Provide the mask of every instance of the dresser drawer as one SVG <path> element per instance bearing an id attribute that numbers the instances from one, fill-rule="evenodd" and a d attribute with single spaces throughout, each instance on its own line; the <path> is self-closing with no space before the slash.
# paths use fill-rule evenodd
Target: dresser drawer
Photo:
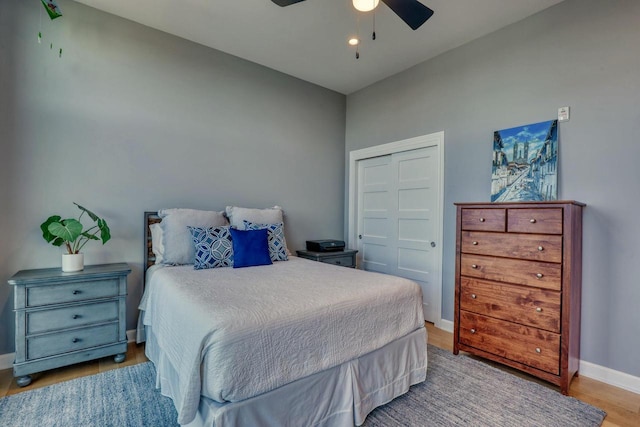
<path id="1" fill-rule="evenodd" d="M 460 342 L 466 345 L 530 366 L 555 375 L 559 375 L 560 369 L 559 363 L 560 357 L 560 335 L 554 333 L 471 313 L 460 310 Z"/>
<path id="2" fill-rule="evenodd" d="M 462 209 L 461 220 L 461 225 L 463 230 L 469 230 L 490 231 L 503 232 L 506 228 L 506 209 L 470 209 Z"/>
<path id="3" fill-rule="evenodd" d="M 119 301 L 115 300 L 100 303 L 74 306 L 55 309 L 32 311 L 26 313 L 26 334 L 28 335 L 63 329 L 75 328 L 88 325 L 112 321 L 116 321 L 119 316 Z"/>
<path id="4" fill-rule="evenodd" d="M 502 282 L 525 285 L 542 288 L 556 290 L 561 290 L 561 281 L 562 265 L 558 264 L 534 261 L 520 260 L 468 254 L 462 254 L 460 258 L 460 271 L 461 275 Z"/>
<path id="5" fill-rule="evenodd" d="M 560 321 L 561 293 L 557 291 L 491 282 L 463 277 L 461 278 L 460 309 L 512 322 L 560 333 Z"/>
<path id="6" fill-rule="evenodd" d="M 468 253 L 506 257 L 560 263 L 562 262 L 562 236 L 557 236 L 530 234 L 502 233 L 494 233 L 470 231 L 461 231 L 461 252 Z"/>
<path id="7" fill-rule="evenodd" d="M 562 234 L 563 230 L 563 213 L 561 208 L 545 208 L 541 209 L 508 209 L 507 232 L 532 233 Z"/>
<path id="8" fill-rule="evenodd" d="M 27 307 L 33 307 L 60 303 L 81 301 L 92 299 L 117 296 L 119 292 L 119 280 L 115 279 L 106 280 L 84 281 L 85 282 L 59 284 L 55 286 L 35 286 L 27 287 L 26 292 L 26 301 Z"/>
<path id="9" fill-rule="evenodd" d="M 63 332 L 40 335 L 27 338 L 27 359 L 31 360 L 89 348 L 118 342 L 118 336 L 119 328 L 117 323 L 110 323 L 102 325 Z"/>

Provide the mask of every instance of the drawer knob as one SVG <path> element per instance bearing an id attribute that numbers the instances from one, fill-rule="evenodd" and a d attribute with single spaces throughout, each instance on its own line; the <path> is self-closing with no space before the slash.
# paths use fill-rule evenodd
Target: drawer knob
<path id="1" fill-rule="evenodd" d="M 485 222 L 485 218 L 481 218 L 483 217 L 479 218 L 479 222 Z"/>
<path id="2" fill-rule="evenodd" d="M 472 244 L 473 245 L 478 245 L 478 242 L 477 241 L 473 241 Z"/>
<path id="3" fill-rule="evenodd" d="M 478 298 L 477 297 L 477 295 L 475 294 L 471 294 L 471 298 L 474 299 Z"/>
<path id="4" fill-rule="evenodd" d="M 533 218 L 528 221 L 531 223 L 536 223 L 536 219 L 533 219 Z"/>
<path id="5" fill-rule="evenodd" d="M 81 315 L 75 314 L 71 317 L 74 319 L 78 319 L 80 316 Z"/>
<path id="6" fill-rule="evenodd" d="M 341 265 L 341 261 L 338 260 L 334 262 L 338 265 Z"/>
<path id="7" fill-rule="evenodd" d="M 73 295 L 77 295 L 81 293 L 81 291 L 79 290 L 75 290 L 71 293 L 73 293 Z"/>
<path id="8" fill-rule="evenodd" d="M 536 309 L 536 313 L 537 312 L 539 313 L 543 311 L 541 307 L 537 307 Z"/>
<path id="9" fill-rule="evenodd" d="M 541 246 L 538 246 L 538 251 L 542 251 L 545 249 Z"/>
<path id="10" fill-rule="evenodd" d="M 535 349 L 537 353 L 541 353 L 541 349 L 539 348 L 537 348 Z"/>
<path id="11" fill-rule="evenodd" d="M 470 331 L 471 334 L 475 334 L 476 333 L 476 329 L 472 328 Z"/>
<path id="12" fill-rule="evenodd" d="M 476 269 L 479 267 L 477 266 L 479 265 L 473 264 L 472 263 L 471 268 Z"/>
<path id="13" fill-rule="evenodd" d="M 542 273 L 538 273 L 537 275 L 536 273 L 536 277 L 539 279 L 540 279 L 544 276 L 543 275 Z"/>
<path id="14" fill-rule="evenodd" d="M 77 343 L 81 340 L 78 338 L 73 338 L 72 341 L 73 343 Z"/>

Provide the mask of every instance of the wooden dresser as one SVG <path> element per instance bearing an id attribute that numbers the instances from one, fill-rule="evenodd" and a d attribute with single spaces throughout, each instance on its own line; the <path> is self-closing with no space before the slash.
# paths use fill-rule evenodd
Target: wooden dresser
<path id="1" fill-rule="evenodd" d="M 454 329 L 454 354 L 464 351 L 516 368 L 559 386 L 562 393 L 567 394 L 570 381 L 579 368 L 582 253 L 582 210 L 585 205 L 574 201 L 554 201 L 549 202 L 479 203 L 457 203 L 456 267 Z"/>
<path id="2" fill-rule="evenodd" d="M 127 349 L 126 326 L 127 275 L 132 271 L 126 263 L 86 266 L 82 271 L 66 273 L 59 268 L 19 271 L 7 282 L 14 287 L 14 305 L 16 329 L 15 336 L 15 359 L 13 368 L 18 386 L 26 386 L 32 382 L 29 374 L 112 355 L 117 363 L 124 361 Z"/>

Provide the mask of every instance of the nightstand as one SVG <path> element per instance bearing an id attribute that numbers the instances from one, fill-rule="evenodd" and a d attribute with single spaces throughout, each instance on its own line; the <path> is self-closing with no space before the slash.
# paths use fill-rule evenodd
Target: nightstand
<path id="1" fill-rule="evenodd" d="M 124 361 L 127 349 L 126 326 L 126 311 L 127 277 L 131 270 L 125 263 L 86 266 L 82 271 L 66 273 L 59 268 L 27 270 L 20 271 L 7 281 L 14 287 L 15 336 L 15 358 L 13 369 L 18 385 L 24 387 L 32 382 L 29 374 L 98 358 L 114 355 L 117 363 Z"/>
<path id="2" fill-rule="evenodd" d="M 299 257 L 321 262 L 342 266 L 354 268 L 356 267 L 356 258 L 357 250 L 348 250 L 340 251 L 318 252 L 303 250 L 298 250 L 297 254 Z"/>

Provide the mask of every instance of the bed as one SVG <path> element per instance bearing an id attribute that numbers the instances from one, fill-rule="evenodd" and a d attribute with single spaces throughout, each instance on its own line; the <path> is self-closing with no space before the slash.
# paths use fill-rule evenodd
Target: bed
<path id="1" fill-rule="evenodd" d="M 426 344 L 421 291 L 418 285 L 406 279 L 326 264 L 291 256 L 287 260 L 244 268 L 216 268 L 196 269 L 190 264 L 172 266 L 154 263 L 148 226 L 161 220 L 153 213 L 145 213 L 145 238 L 148 242 L 145 258 L 145 288 L 140 306 L 139 341 L 146 340 L 145 352 L 157 369 L 156 384 L 163 394 L 173 399 L 180 425 L 216 427 L 225 426 L 346 426 L 361 425 L 370 411 L 406 392 L 411 385 L 424 381 L 427 367 Z"/>

